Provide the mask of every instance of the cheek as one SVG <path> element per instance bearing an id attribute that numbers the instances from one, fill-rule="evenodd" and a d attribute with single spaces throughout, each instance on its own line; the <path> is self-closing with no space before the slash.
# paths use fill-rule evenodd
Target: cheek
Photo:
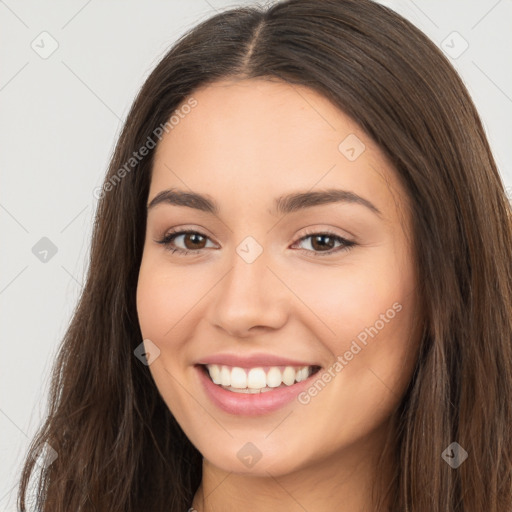
<path id="1" fill-rule="evenodd" d="M 172 412 L 179 417 L 187 410 L 187 402 L 179 391 L 181 382 L 183 378 L 180 371 L 184 364 L 185 353 L 179 348 L 186 342 L 186 336 L 182 329 L 185 322 L 181 321 L 191 307 L 186 304 L 196 296 L 191 288 L 186 286 L 184 274 L 177 272 L 171 272 L 169 267 L 154 259 L 152 254 L 146 254 L 143 259 L 139 273 L 136 298 L 138 318 L 143 339 L 149 339 L 159 347 L 160 354 L 149 366 L 149 370 L 160 394 Z"/>
<path id="2" fill-rule="evenodd" d="M 413 320 L 416 308 L 412 277 L 409 267 L 404 267 L 390 258 L 385 265 L 355 265 L 333 272 L 316 275 L 314 290 L 302 282 L 302 297 L 305 303 L 314 305 L 313 309 L 317 317 L 309 324 L 332 354 L 332 361 L 327 370 L 330 374 L 323 384 L 314 382 L 304 400 L 311 400 L 312 407 L 318 407 L 318 413 L 314 415 L 317 422 L 324 418 L 326 436 L 339 440 L 340 432 L 357 433 L 368 432 L 378 426 L 391 412 L 402 396 L 411 377 L 416 355 L 413 334 Z M 334 415 L 322 416 L 322 410 L 337 411 Z M 316 392 L 325 388 L 329 391 Z"/>
<path id="3" fill-rule="evenodd" d="M 181 319 L 189 313 L 200 296 L 202 279 L 198 276 L 192 277 L 186 269 L 176 270 L 149 254 L 142 262 L 139 274 L 137 289 L 137 309 L 142 335 L 148 338 L 157 340 L 172 339 Z"/>
<path id="4" fill-rule="evenodd" d="M 358 410 L 362 418 L 375 407 L 391 407 L 408 383 L 416 356 L 414 341 L 414 321 L 416 310 L 413 267 L 406 253 L 400 254 L 383 246 L 380 251 L 373 250 L 371 259 L 353 258 L 350 263 L 342 266 L 328 268 L 317 271 L 314 277 L 295 277 L 294 289 L 314 313 L 309 325 L 332 355 L 332 366 L 341 356 L 342 362 L 331 368 L 334 376 L 333 387 L 337 392 L 332 394 L 345 402 L 346 410 Z"/>
<path id="5" fill-rule="evenodd" d="M 137 289 L 137 309 L 140 327 L 143 337 L 156 341 L 162 338 L 167 330 L 171 327 L 170 323 L 172 319 L 164 313 L 169 313 L 174 310 L 168 302 L 169 298 L 169 292 L 158 278 L 158 274 L 143 264 L 140 270 Z"/>
<path id="6" fill-rule="evenodd" d="M 396 314 L 397 305 L 393 310 L 394 303 L 399 303 L 405 309 L 412 295 L 413 277 L 410 266 L 401 258 L 395 257 L 394 252 L 383 246 L 380 250 L 372 250 L 361 256 L 355 255 L 338 266 L 320 266 L 314 271 L 294 273 L 290 286 L 314 314 L 313 321 L 316 326 L 315 331 L 324 333 L 321 338 L 334 349 L 343 350 L 347 344 L 360 333 L 380 320 L 382 314 L 393 319 L 386 324 L 385 332 L 390 332 L 393 324 L 396 328 L 406 314 Z"/>
<path id="7" fill-rule="evenodd" d="M 200 318 L 206 295 L 218 279 L 218 273 L 210 269 L 197 266 L 173 266 L 160 254 L 148 251 L 144 257 L 140 268 L 136 295 L 138 319 L 143 339 L 148 339 L 157 345 L 160 351 L 158 359 L 149 367 L 158 386 L 164 382 L 166 387 L 173 387 L 176 383 L 173 379 L 169 380 L 169 373 L 177 377 L 190 363 L 191 358 L 189 342 Z"/>

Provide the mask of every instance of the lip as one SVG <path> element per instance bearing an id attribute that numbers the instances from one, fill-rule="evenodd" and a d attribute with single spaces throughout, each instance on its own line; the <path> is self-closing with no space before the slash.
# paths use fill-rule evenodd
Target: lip
<path id="1" fill-rule="evenodd" d="M 291 366 L 295 367 L 314 366 L 321 366 L 319 363 L 293 360 L 288 358 L 284 358 L 268 354 L 253 354 L 249 356 L 244 356 L 226 353 L 227 354 L 217 354 L 203 358 L 194 364 L 202 365 L 213 364 L 224 365 L 233 367 L 250 368 L 266 366 Z"/>
<path id="2" fill-rule="evenodd" d="M 298 395 L 311 385 L 312 381 L 318 377 L 319 371 L 311 375 L 306 379 L 289 386 L 274 389 L 263 393 L 251 394 L 238 393 L 227 390 L 218 385 L 214 384 L 208 375 L 205 367 L 198 364 L 194 367 L 198 373 L 198 376 L 204 390 L 211 402 L 223 411 L 234 415 L 253 416 L 257 416 L 271 413 L 283 407 L 296 399 Z"/>

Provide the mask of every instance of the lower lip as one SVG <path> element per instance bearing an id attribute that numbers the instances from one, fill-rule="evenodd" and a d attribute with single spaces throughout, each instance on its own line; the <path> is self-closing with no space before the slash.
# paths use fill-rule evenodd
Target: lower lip
<path id="1" fill-rule="evenodd" d="M 317 377 L 318 372 L 312 375 L 305 380 L 286 387 L 276 388 L 273 390 L 254 394 L 233 392 L 225 389 L 218 385 L 214 384 L 207 374 L 202 366 L 195 366 L 202 384 L 207 395 L 214 404 L 227 413 L 238 415 L 255 416 L 273 412 L 293 401 L 297 396 L 300 393 L 311 384 L 312 380 Z"/>

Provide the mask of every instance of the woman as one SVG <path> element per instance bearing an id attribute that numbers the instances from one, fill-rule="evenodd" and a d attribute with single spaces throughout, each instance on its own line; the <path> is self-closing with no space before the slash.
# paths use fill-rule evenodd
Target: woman
<path id="1" fill-rule="evenodd" d="M 43 446 L 59 455 L 42 470 L 39 490 L 40 510 L 178 511 L 192 510 L 337 510 L 507 512 L 512 508 L 512 211 L 477 113 L 461 80 L 434 44 L 400 16 L 368 0 L 289 0 L 265 9 L 236 9 L 213 16 L 180 40 L 155 68 L 134 102 L 101 190 L 87 282 L 55 366 L 48 419 L 35 439 L 22 476 L 18 501 L 22 511 L 35 456 Z"/>

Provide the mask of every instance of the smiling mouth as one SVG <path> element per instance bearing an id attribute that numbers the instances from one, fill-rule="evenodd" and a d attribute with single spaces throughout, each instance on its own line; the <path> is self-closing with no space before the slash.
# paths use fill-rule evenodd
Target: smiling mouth
<path id="1" fill-rule="evenodd" d="M 223 389 L 236 393 L 255 394 L 267 392 L 281 388 L 290 387 L 297 383 L 307 379 L 321 370 L 321 367 L 316 365 L 299 367 L 287 366 L 278 366 L 247 368 L 235 367 L 225 365 L 209 364 L 200 364 L 201 371 L 215 384 Z"/>

